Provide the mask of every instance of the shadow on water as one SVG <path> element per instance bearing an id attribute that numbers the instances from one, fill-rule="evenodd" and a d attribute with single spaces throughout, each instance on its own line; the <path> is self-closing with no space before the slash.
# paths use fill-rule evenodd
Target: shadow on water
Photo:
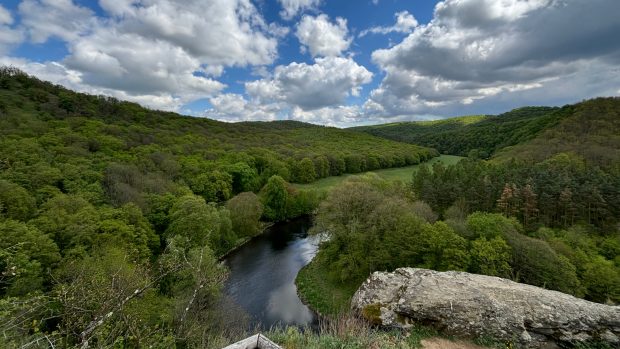
<path id="1" fill-rule="evenodd" d="M 263 329 L 268 329 L 274 326 L 287 325 L 315 327 L 319 324 L 317 315 L 301 302 L 297 294 L 294 281 L 299 270 L 311 261 L 317 250 L 316 238 L 307 234 L 312 224 L 310 216 L 276 224 L 268 229 L 264 234 L 255 238 L 226 258 L 225 263 L 231 270 L 223 292 L 249 316 L 249 326 L 254 327 L 258 326 Z"/>

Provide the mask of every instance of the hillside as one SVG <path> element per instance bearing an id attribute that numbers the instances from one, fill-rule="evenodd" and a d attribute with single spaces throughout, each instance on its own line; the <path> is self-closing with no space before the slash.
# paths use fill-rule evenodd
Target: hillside
<path id="1" fill-rule="evenodd" d="M 467 116 L 434 121 L 406 122 L 351 128 L 354 130 L 389 139 L 432 147 L 442 153 L 463 156 L 474 155 L 481 158 L 487 158 L 499 149 L 526 141 L 534 137 L 545 129 L 555 124 L 571 111 L 570 107 L 561 108 L 541 107 L 523 107 L 497 116 L 491 115 Z"/>
<path id="2" fill-rule="evenodd" d="M 34 192 L 47 184 L 69 193 L 86 190 L 84 186 L 100 186 L 103 173 L 108 173 L 115 163 L 127 167 L 125 172 L 148 174 L 159 188 L 169 186 L 170 182 L 188 183 L 194 191 L 193 181 L 201 174 L 219 172 L 233 177 L 232 185 L 235 192 L 259 189 L 271 175 L 277 174 L 288 181 L 306 183 L 322 177 L 416 164 L 438 155 L 434 150 L 413 145 L 400 143 L 350 131 L 290 121 L 226 123 L 208 119 L 182 116 L 174 113 L 150 110 L 133 103 L 119 101 L 113 98 L 76 93 L 26 75 L 10 68 L 4 68 L 0 73 L 0 161 L 1 177 L 21 185 Z M 249 177 L 240 182 L 242 172 Z M 124 183 L 135 188 L 138 183 Z M 46 180 L 32 178 L 38 174 Z"/>
<path id="3" fill-rule="evenodd" d="M 558 153 L 574 153 L 585 159 L 587 163 L 609 168 L 620 166 L 620 98 L 598 98 L 580 103 L 570 107 L 570 113 L 553 126 L 546 129 L 531 140 L 500 150 L 494 157 L 500 161 L 508 161 L 514 158 L 534 162 L 539 162 L 547 159 Z"/>

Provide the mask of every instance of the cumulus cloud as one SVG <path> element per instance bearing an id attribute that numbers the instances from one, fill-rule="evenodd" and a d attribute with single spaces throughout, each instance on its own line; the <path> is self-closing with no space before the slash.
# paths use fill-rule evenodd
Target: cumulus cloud
<path id="1" fill-rule="evenodd" d="M 297 25 L 296 35 L 302 45 L 302 50 L 308 50 L 313 57 L 320 56 L 338 56 L 350 46 L 352 39 L 348 37 L 347 20 L 337 16 L 335 23 L 330 22 L 327 15 L 322 14 L 316 17 L 305 15 Z"/>
<path id="2" fill-rule="evenodd" d="M 269 121 L 286 118 L 287 106 L 282 103 L 270 103 L 264 104 L 257 101 L 249 101 L 239 94 L 225 93 L 213 97 L 209 99 L 212 107 L 204 112 L 202 116 L 229 122 L 235 122 L 252 120 L 255 121 Z"/>
<path id="3" fill-rule="evenodd" d="M 11 26 L 14 22 L 11 12 L 1 5 L 0 6 L 0 54 L 2 54 L 10 48 L 11 46 L 16 45 L 22 42 L 24 38 L 24 36 L 21 30 L 12 28 Z"/>
<path id="4" fill-rule="evenodd" d="M 297 63 L 277 67 L 269 77 L 245 83 L 247 98 L 239 94 L 223 93 L 208 99 L 213 107 L 204 112 L 203 116 L 228 121 L 291 119 L 334 126 L 346 126 L 353 125 L 363 117 L 362 109 L 356 105 L 350 106 L 344 105 L 346 98 L 353 95 L 357 95 L 362 85 L 371 81 L 372 73 L 349 58 L 335 57 L 316 58 L 315 64 Z"/>
<path id="5" fill-rule="evenodd" d="M 403 11 L 395 14 L 396 22 L 393 26 L 377 26 L 364 30 L 360 32 L 359 37 L 363 37 L 370 33 L 375 34 L 386 34 L 394 32 L 401 33 L 410 33 L 418 26 L 418 22 L 413 15 L 407 11 Z"/>
<path id="6" fill-rule="evenodd" d="M 0 25 L 9 25 L 13 24 L 13 20 L 14 22 L 12 15 L 9 10 L 8 10 L 4 7 L 1 4 L 0 7 Z"/>
<path id="7" fill-rule="evenodd" d="M 25 0 L 20 3 L 18 8 L 21 18 L 21 23 L 26 29 L 29 39 L 35 43 L 42 43 L 46 41 L 51 37 L 55 37 L 67 41 L 73 40 L 88 32 L 95 20 L 93 16 L 94 14 L 90 9 L 76 5 L 72 0 Z"/>
<path id="8" fill-rule="evenodd" d="M 565 99 L 583 99 L 583 94 L 562 87 L 559 91 L 551 91 L 551 87 L 558 87 L 558 80 L 573 86 L 595 72 L 610 71 L 620 63 L 620 42 L 617 37 L 620 27 L 615 15 L 620 12 L 620 2 L 607 0 L 579 1 L 549 0 L 446 0 L 436 5 L 433 21 L 426 25 L 419 26 L 400 43 L 391 48 L 378 50 L 372 53 L 373 61 L 385 71 L 386 76 L 379 87 L 372 92 L 365 107 L 369 113 L 397 116 L 405 114 L 441 113 L 457 110 L 466 110 L 471 105 L 479 106 L 504 103 L 506 96 L 519 96 L 525 99 L 512 99 L 517 105 L 536 100 L 547 104 L 546 96 L 561 93 Z M 611 91 L 610 85 L 617 85 L 618 79 L 592 82 L 599 92 Z"/>
<path id="9" fill-rule="evenodd" d="M 283 9 L 280 13 L 281 17 L 287 20 L 291 20 L 293 18 L 299 13 L 305 10 L 313 9 L 317 8 L 320 4 L 322 0 L 278 0 L 281 5 Z"/>
<path id="10" fill-rule="evenodd" d="M 252 97 L 263 102 L 285 102 L 290 105 L 298 107 L 304 110 L 312 110 L 342 104 L 348 96 L 357 95 L 362 85 L 370 82 L 372 78 L 372 73 L 349 58 L 335 57 L 326 57 L 324 58 L 317 58 L 314 64 L 298 63 L 292 63 L 288 65 L 276 67 L 272 78 L 258 80 L 246 83 L 246 91 Z"/>
<path id="11" fill-rule="evenodd" d="M 288 29 L 266 22 L 250 0 L 190 0 L 181 2 L 173 0 L 100 0 L 99 5 L 108 15 L 100 18 L 90 9 L 77 5 L 71 0 L 23 0 L 19 6 L 21 25 L 31 42 L 41 43 L 53 37 L 66 41 L 69 55 L 60 62 L 45 64 L 36 68 L 34 64 L 22 64 L 28 72 L 36 70 L 40 76 L 49 76 L 52 82 L 68 82 L 58 74 L 58 67 L 62 67 L 65 74 L 79 80 L 78 84 L 69 85 L 81 91 L 98 91 L 142 103 L 148 106 L 169 109 L 178 109 L 181 103 L 218 94 L 227 86 L 213 79 L 219 77 L 227 67 L 241 67 L 271 64 L 277 56 L 278 37 L 286 34 Z M 13 19 L 0 10 L 0 22 L 9 23 Z M 6 27 L 0 24 L 0 50 Z M 44 69 L 49 69 L 55 73 L 45 74 Z"/>
<path id="12" fill-rule="evenodd" d="M 191 101 L 191 99 L 184 96 L 174 95 L 168 93 L 152 94 L 143 94 L 137 95 L 128 93 L 122 90 L 104 88 L 87 84 L 83 82 L 83 76 L 82 72 L 71 69 L 59 62 L 33 62 L 22 58 L 0 57 L 0 65 L 17 67 L 21 70 L 37 77 L 40 79 L 50 81 L 64 86 L 70 89 L 91 94 L 112 96 L 121 100 L 125 100 L 138 103 L 151 108 L 162 110 L 176 111 L 183 105 Z"/>
<path id="13" fill-rule="evenodd" d="M 324 107 L 312 110 L 305 110 L 297 106 L 292 106 L 283 102 L 276 102 L 264 103 L 260 100 L 243 98 L 244 96 L 237 94 L 228 93 L 215 96 L 209 99 L 212 107 L 200 115 L 203 116 L 229 122 L 250 121 L 269 121 L 287 119 L 339 127 L 353 126 L 362 119 L 363 115 L 362 111 L 359 106 L 344 106 L 346 105 Z"/>

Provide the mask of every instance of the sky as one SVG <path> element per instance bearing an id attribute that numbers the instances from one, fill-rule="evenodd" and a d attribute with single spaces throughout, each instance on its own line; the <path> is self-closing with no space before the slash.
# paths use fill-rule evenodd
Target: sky
<path id="1" fill-rule="evenodd" d="M 526 105 L 563 105 L 594 97 L 620 95 L 620 0 L 155 0 L 0 0 L 0 65 L 15 66 L 32 75 L 83 92 L 113 96 L 152 108 L 227 121 L 288 119 L 340 127 L 477 114 L 495 114 Z"/>

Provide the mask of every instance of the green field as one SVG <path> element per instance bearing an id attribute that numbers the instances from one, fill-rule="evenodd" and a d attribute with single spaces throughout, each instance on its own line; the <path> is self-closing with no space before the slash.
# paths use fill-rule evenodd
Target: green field
<path id="1" fill-rule="evenodd" d="M 399 180 L 405 182 L 410 181 L 413 173 L 421 165 L 414 165 L 410 166 L 371 171 L 388 180 L 393 181 Z M 324 178 L 308 184 L 293 184 L 295 188 L 306 190 L 316 190 L 321 191 L 328 190 L 344 181 L 347 178 L 352 174 L 346 174 L 341 176 L 335 176 Z M 431 165 L 436 162 L 441 162 L 446 165 L 455 164 L 464 157 L 449 155 L 442 155 L 424 163 Z"/>

